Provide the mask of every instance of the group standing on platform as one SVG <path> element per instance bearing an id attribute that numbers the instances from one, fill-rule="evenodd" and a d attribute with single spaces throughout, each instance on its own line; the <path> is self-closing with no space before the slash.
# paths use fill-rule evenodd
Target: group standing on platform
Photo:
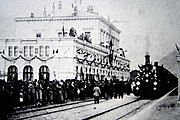
<path id="1" fill-rule="evenodd" d="M 35 79 L 34 81 L 30 81 L 16 80 L 10 81 L 0 80 L 0 114 L 1 112 L 0 118 L 4 118 L 5 119 L 7 114 L 12 111 L 14 107 L 18 107 L 37 106 L 42 106 L 50 104 L 56 104 L 70 101 L 79 100 L 83 100 L 94 97 L 95 103 L 99 103 L 99 98 L 105 98 L 106 100 L 119 97 L 119 98 L 123 98 L 124 93 L 130 94 L 131 90 L 131 84 L 129 88 L 128 83 L 125 85 L 126 84 L 122 81 L 117 80 L 119 79 L 111 80 L 106 80 L 108 79 L 98 81 L 92 80 L 93 81 L 77 80 L 72 80 L 68 79 L 64 81 L 62 80 L 52 80 L 54 81 L 39 80 Z"/>

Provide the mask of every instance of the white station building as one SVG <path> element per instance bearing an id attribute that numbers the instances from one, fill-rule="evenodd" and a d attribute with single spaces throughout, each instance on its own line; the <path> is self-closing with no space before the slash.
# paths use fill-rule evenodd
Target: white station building
<path id="1" fill-rule="evenodd" d="M 29 80 L 40 79 L 55 80 L 53 79 L 62 80 L 70 79 L 87 80 L 95 80 L 114 79 L 127 80 L 130 76 L 129 72 L 130 70 L 130 61 L 125 58 L 124 52 L 122 48 L 119 48 L 120 36 L 121 31 L 108 21 L 96 13 L 93 13 L 93 7 L 91 6 L 89 7 L 87 12 L 81 13 L 76 6 L 69 16 L 62 15 L 60 16 L 55 13 L 55 8 L 53 4 L 53 11 L 51 15 L 46 15 L 46 11 L 44 8 L 43 17 L 36 17 L 32 12 L 30 17 L 20 17 L 14 18 L 16 25 L 16 34 L 14 39 L 1 39 L 0 50 L 0 64 L 1 62 L 0 73 L 1 79 L 10 80 L 16 79 Z M 61 13 L 64 11 L 59 8 Z"/>

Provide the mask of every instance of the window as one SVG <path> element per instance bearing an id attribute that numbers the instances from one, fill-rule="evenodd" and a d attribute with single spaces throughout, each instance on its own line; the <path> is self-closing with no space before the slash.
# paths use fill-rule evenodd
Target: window
<path id="1" fill-rule="evenodd" d="M 39 46 L 39 55 L 42 57 L 44 53 L 44 47 L 43 46 Z"/>
<path id="2" fill-rule="evenodd" d="M 58 32 L 58 37 L 63 37 L 62 32 Z"/>
<path id="3" fill-rule="evenodd" d="M 95 74 L 95 69 L 93 69 L 93 74 Z"/>
<path id="4" fill-rule="evenodd" d="M 69 32 L 64 32 L 64 37 L 67 37 L 68 33 Z"/>
<path id="5" fill-rule="evenodd" d="M 89 38 L 91 36 L 91 32 L 85 32 L 85 36 L 86 34 Z"/>
<path id="6" fill-rule="evenodd" d="M 36 37 L 39 38 L 41 38 L 41 33 L 36 33 Z"/>
<path id="7" fill-rule="evenodd" d="M 18 78 L 18 70 L 16 66 L 12 65 L 8 67 L 8 76 L 7 81 L 11 81 L 19 79 Z"/>
<path id="8" fill-rule="evenodd" d="M 39 70 L 39 80 L 45 80 L 43 81 L 48 82 L 50 77 L 50 75 L 49 71 L 50 71 L 48 67 L 49 66 L 44 65 L 40 67 Z"/>
<path id="9" fill-rule="evenodd" d="M 49 56 L 49 49 L 50 47 L 49 46 L 45 46 L 45 55 L 48 56 Z"/>
<path id="10" fill-rule="evenodd" d="M 85 32 L 85 39 L 86 41 L 91 43 L 91 37 L 90 39 L 91 35 L 91 32 Z"/>
<path id="11" fill-rule="evenodd" d="M 8 53 L 9 56 L 12 56 L 12 46 L 9 46 L 8 49 L 9 52 Z"/>
<path id="12" fill-rule="evenodd" d="M 33 68 L 30 66 L 28 65 L 24 67 L 23 72 L 23 80 L 28 81 L 32 81 L 33 79 Z"/>
<path id="13" fill-rule="evenodd" d="M 87 68 L 85 68 L 85 73 L 87 73 Z"/>
<path id="14" fill-rule="evenodd" d="M 24 46 L 24 56 L 27 57 L 28 55 L 28 46 Z"/>
<path id="15" fill-rule="evenodd" d="M 29 48 L 29 53 L 31 58 L 33 55 L 33 51 L 34 49 L 33 48 L 35 47 L 31 46 Z"/>
<path id="16" fill-rule="evenodd" d="M 18 56 L 18 46 L 14 46 L 14 55 L 15 57 Z"/>

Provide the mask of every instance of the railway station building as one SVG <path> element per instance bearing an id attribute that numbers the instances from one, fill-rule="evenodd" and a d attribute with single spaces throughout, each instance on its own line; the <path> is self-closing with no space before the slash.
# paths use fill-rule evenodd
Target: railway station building
<path id="1" fill-rule="evenodd" d="M 28 17 L 18 17 L 14 19 L 16 26 L 16 33 L 14 38 L 0 39 L 0 64 L 1 62 L 0 73 L 1 79 L 10 80 L 16 79 L 19 80 L 23 80 L 46 79 L 51 81 L 55 79 L 60 80 L 72 79 L 83 80 L 90 80 L 92 79 L 97 80 L 112 79 L 127 80 L 130 76 L 130 62 L 125 56 L 123 49 L 119 47 L 120 37 L 121 31 L 116 27 L 109 21 L 102 17 L 98 14 L 93 12 L 93 8 L 91 7 L 88 8 L 87 12 L 80 12 L 76 6 L 71 12 L 72 14 L 64 15 L 62 9 L 57 9 L 61 12 L 54 11 L 50 14 L 46 14 L 45 8 L 42 16 L 37 16 L 33 13 Z"/>

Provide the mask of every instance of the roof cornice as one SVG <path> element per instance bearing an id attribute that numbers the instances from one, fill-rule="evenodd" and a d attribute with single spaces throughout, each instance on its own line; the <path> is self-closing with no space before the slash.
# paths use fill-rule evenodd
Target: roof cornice
<path id="1" fill-rule="evenodd" d="M 92 20 L 100 19 L 100 17 L 98 16 L 52 16 L 50 17 L 18 17 L 14 18 L 15 22 L 31 21 L 57 21 L 60 20 L 58 21 L 65 20 L 85 20 L 94 19 Z"/>
<path id="2" fill-rule="evenodd" d="M 97 15 L 93 15 L 95 16 L 55 16 L 39 17 L 18 17 L 14 18 L 14 21 L 17 22 L 29 22 L 44 21 L 62 21 L 77 20 L 100 20 L 107 25 L 111 27 L 111 29 L 113 29 L 119 33 L 121 33 L 121 31 L 115 26 L 107 20 L 101 16 Z"/>

